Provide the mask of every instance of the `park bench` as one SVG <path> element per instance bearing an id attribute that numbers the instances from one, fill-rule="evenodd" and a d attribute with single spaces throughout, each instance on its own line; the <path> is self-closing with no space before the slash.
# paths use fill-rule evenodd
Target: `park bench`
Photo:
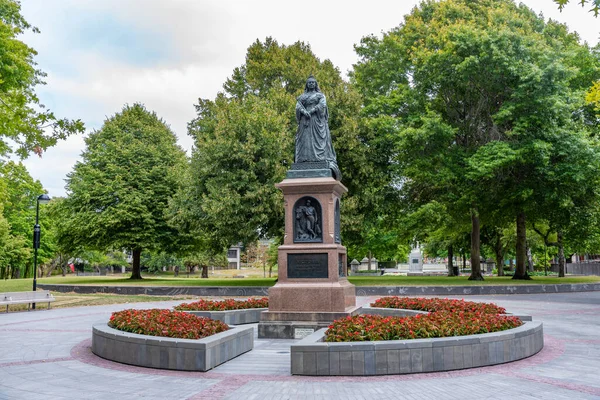
<path id="1" fill-rule="evenodd" d="M 43 290 L 33 292 L 35 291 L 12 292 L 0 293 L 0 305 L 6 305 L 6 313 L 10 304 L 28 304 L 28 311 L 31 307 L 31 304 L 36 303 L 48 303 L 48 309 L 50 309 L 50 303 L 56 300 L 51 293 L 47 290 Z"/>

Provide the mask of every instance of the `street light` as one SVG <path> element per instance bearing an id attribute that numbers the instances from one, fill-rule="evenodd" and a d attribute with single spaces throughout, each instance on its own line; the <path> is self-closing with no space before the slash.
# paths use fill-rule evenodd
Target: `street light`
<path id="1" fill-rule="evenodd" d="M 37 253 L 40 246 L 40 241 L 41 231 L 39 223 L 39 204 L 49 204 L 50 198 L 47 194 L 43 194 L 38 196 L 36 204 L 36 218 L 34 228 L 33 240 L 34 256 L 34 260 L 33 271 L 34 275 L 33 280 L 33 291 L 35 292 L 37 289 Z M 32 303 L 32 309 L 35 309 L 35 303 Z"/>

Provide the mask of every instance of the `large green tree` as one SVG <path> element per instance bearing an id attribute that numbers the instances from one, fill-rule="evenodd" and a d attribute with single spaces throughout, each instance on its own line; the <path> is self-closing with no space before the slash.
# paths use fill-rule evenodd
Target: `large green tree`
<path id="1" fill-rule="evenodd" d="M 165 211 L 169 200 L 176 190 L 180 181 L 178 177 L 183 173 L 186 167 L 185 153 L 176 143 L 176 137 L 163 120 L 140 104 L 123 107 L 121 112 L 106 120 L 101 129 L 91 134 L 86 140 L 86 148 L 82 155 L 82 159 L 68 176 L 66 189 L 68 196 L 63 202 L 65 218 L 61 232 L 63 242 L 69 241 L 72 247 L 95 249 L 105 251 L 123 249 L 131 252 L 133 259 L 132 279 L 141 279 L 140 268 L 140 257 L 142 250 L 171 250 L 183 236 L 166 223 Z"/>
<path id="2" fill-rule="evenodd" d="M 540 162 L 544 155 L 539 149 L 550 149 L 554 137 L 566 134 L 574 123 L 572 119 L 581 95 L 577 90 L 584 85 L 590 86 L 595 72 L 594 60 L 586 47 L 578 44 L 578 38 L 568 33 L 562 25 L 552 22 L 547 23 L 527 7 L 508 0 L 458 1 L 424 1 L 408 15 L 403 24 L 379 38 L 372 36 L 363 39 L 357 50 L 361 59 L 355 68 L 354 81 L 365 98 L 367 117 L 393 136 L 397 158 L 399 187 L 408 203 L 416 207 L 435 201 L 443 203 L 456 221 L 471 220 L 471 279 L 483 279 L 480 270 L 480 227 L 482 222 L 494 225 L 493 216 L 498 206 L 517 221 L 517 278 L 527 278 L 525 267 L 525 215 L 536 207 L 533 191 L 543 171 Z M 555 189 L 549 179 L 545 190 Z"/>
<path id="3" fill-rule="evenodd" d="M 25 167 L 21 162 L 8 161 L 0 164 L 0 205 L 0 220 L 4 220 L 0 229 L 6 232 L 0 233 L 5 239 L 0 251 L 4 252 L 4 267 L 10 267 L 14 273 L 18 270 L 24 271 L 23 277 L 30 276 L 32 262 L 31 257 L 32 244 L 31 240 L 36 213 L 36 203 L 39 195 L 46 192 L 39 181 L 33 179 Z M 44 233 L 47 229 L 46 219 L 43 213 L 40 213 L 40 223 L 44 237 L 42 241 L 42 246 L 38 253 L 38 258 L 41 263 L 45 262 L 52 256 Z"/>
<path id="4" fill-rule="evenodd" d="M 244 65 L 234 70 L 232 76 L 225 82 L 223 91 L 213 100 L 200 99 L 196 107 L 197 117 L 189 123 L 189 133 L 195 140 L 187 188 L 179 194 L 173 203 L 173 219 L 181 226 L 198 232 L 203 238 L 203 246 L 217 252 L 233 243 L 253 243 L 260 237 L 281 236 L 283 228 L 283 197 L 274 185 L 282 180 L 293 162 L 294 138 L 296 130 L 295 111 L 296 98 L 302 93 L 307 77 L 312 74 L 317 78 L 321 90 L 326 96 L 330 114 L 329 124 L 343 177 L 343 182 L 349 189 L 349 195 L 343 201 L 343 233 L 351 228 L 360 231 L 360 227 L 354 226 L 361 217 L 359 207 L 368 208 L 359 198 L 370 191 L 374 178 L 367 148 L 359 135 L 358 118 L 360 99 L 329 60 L 319 61 L 308 45 L 298 42 L 288 46 L 280 44 L 270 37 L 263 42 L 258 40 L 249 47 Z"/>
<path id="5" fill-rule="evenodd" d="M 80 133 L 84 131 L 83 123 L 79 120 L 58 119 L 55 115 L 41 104 L 35 92 L 35 86 L 44 84 L 43 80 L 45 73 L 37 68 L 34 59 L 36 51 L 18 39 L 20 34 L 27 30 L 38 32 L 37 28 L 31 26 L 20 14 L 20 2 L 12 0 L 0 0 L 0 157 L 15 152 L 22 158 L 33 152 L 40 155 L 46 148 L 55 144 L 57 140 L 62 139 L 73 133 Z"/>
<path id="6" fill-rule="evenodd" d="M 593 12 L 596 17 L 600 14 L 600 0 L 578 0 L 577 2 L 583 7 L 590 7 L 589 12 Z M 558 5 L 560 10 L 562 11 L 566 5 L 571 1 L 569 0 L 554 0 L 554 2 Z"/>

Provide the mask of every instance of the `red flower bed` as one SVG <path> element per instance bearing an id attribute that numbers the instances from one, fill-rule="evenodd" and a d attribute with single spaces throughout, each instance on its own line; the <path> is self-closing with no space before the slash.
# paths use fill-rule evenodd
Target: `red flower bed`
<path id="1" fill-rule="evenodd" d="M 199 339 L 230 329 L 227 325 L 220 321 L 213 320 L 208 318 L 197 317 L 191 314 L 162 309 L 157 309 L 139 310 L 130 309 L 122 311 L 114 312 L 111 316 L 108 325 L 113 328 L 123 331 L 144 335 L 159 336 L 190 339 Z"/>
<path id="2" fill-rule="evenodd" d="M 418 310 L 432 312 L 446 311 L 469 312 L 476 312 L 490 314 L 503 314 L 507 311 L 503 308 L 491 303 L 480 303 L 461 300 L 457 300 L 434 298 L 419 298 L 399 297 L 394 296 L 390 297 L 383 297 L 370 304 L 373 307 Z"/>
<path id="3" fill-rule="evenodd" d="M 202 300 L 190 303 L 184 303 L 174 307 L 176 310 L 183 311 L 219 311 L 258 308 L 268 308 L 268 298 L 264 297 L 265 298 L 251 298 L 243 301 L 239 300 L 229 299 L 220 301 Z"/>
<path id="4" fill-rule="evenodd" d="M 334 321 L 327 331 L 325 341 L 330 342 L 392 340 L 398 340 L 469 335 L 501 331 L 517 327 L 523 324 L 519 318 L 500 314 L 505 313 L 505 309 L 496 305 L 455 300 L 412 298 L 385 297 L 373 302 L 371 306 L 429 311 L 430 313 L 411 317 L 388 317 L 373 315 L 359 315 Z"/>

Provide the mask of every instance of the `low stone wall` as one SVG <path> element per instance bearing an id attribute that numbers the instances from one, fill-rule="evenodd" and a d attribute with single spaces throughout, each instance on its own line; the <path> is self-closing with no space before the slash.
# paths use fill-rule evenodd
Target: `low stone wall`
<path id="1" fill-rule="evenodd" d="M 565 263 L 565 272 L 569 274 L 585 275 L 589 276 L 594 275 L 600 275 L 600 262 L 594 261 L 589 262 L 577 263 Z M 558 273 L 558 264 L 552 264 L 550 271 Z"/>
<path id="2" fill-rule="evenodd" d="M 333 343 L 323 342 L 326 329 L 322 329 L 296 343 L 291 345 L 291 374 L 296 375 L 316 375 L 321 376 L 344 375 L 354 376 L 416 373 L 423 372 L 437 372 L 487 366 L 514 361 L 534 355 L 543 348 L 543 331 L 542 322 L 528 322 L 519 327 L 505 331 L 476 335 L 443 338 L 364 342 L 339 342 Z"/>
<path id="3" fill-rule="evenodd" d="M 207 371 L 252 349 L 254 338 L 252 327 L 234 327 L 226 331 L 199 340 L 187 339 L 181 339 L 135 334 L 114 329 L 105 324 L 93 325 L 92 342 L 92 353 L 109 360 L 127 364 L 145 367 L 164 369 L 194 371 Z"/>
<path id="4" fill-rule="evenodd" d="M 600 283 L 570 284 L 564 284 L 503 285 L 469 286 L 356 286 L 356 296 L 428 296 L 432 295 L 443 296 L 459 295 L 457 296 L 474 295 L 515 294 L 562 293 L 594 291 L 600 291 Z M 52 284 L 38 283 L 37 288 L 64 293 L 74 292 L 79 293 L 113 293 L 123 295 L 136 295 L 141 294 L 145 295 L 166 296 L 186 295 L 201 296 L 232 296 L 236 297 L 251 296 L 268 296 L 269 287 L 199 287 L 195 286 L 181 287 L 129 286 L 101 286 Z"/>
<path id="5" fill-rule="evenodd" d="M 183 311 L 199 317 L 204 317 L 221 321 L 229 325 L 236 325 L 254 323 L 259 323 L 261 313 L 268 310 L 268 308 L 255 308 L 253 309 L 227 310 L 225 311 Z"/>

